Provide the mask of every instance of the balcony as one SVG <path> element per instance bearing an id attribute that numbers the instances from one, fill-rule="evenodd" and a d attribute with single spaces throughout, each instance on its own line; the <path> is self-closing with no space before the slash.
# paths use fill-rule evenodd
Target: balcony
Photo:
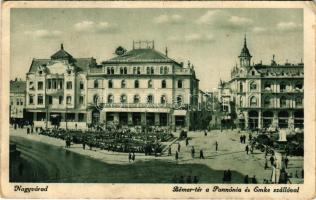
<path id="1" fill-rule="evenodd" d="M 165 104 L 159 104 L 151 103 L 153 104 L 147 103 L 100 103 L 97 105 L 93 103 L 90 103 L 89 102 L 88 107 L 93 108 L 93 107 L 98 108 L 169 108 L 181 110 L 185 110 L 188 108 L 188 104 L 173 104 L 169 103 Z"/>

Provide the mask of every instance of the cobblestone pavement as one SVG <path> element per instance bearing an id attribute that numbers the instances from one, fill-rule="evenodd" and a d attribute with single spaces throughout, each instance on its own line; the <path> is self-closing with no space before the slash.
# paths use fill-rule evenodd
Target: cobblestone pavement
<path id="1" fill-rule="evenodd" d="M 178 164 L 202 164 L 214 170 L 228 170 L 235 171 L 243 175 L 247 175 L 251 177 L 255 175 L 259 183 L 263 181 L 263 179 L 270 179 L 271 174 L 272 172 L 270 166 L 265 171 L 264 167 L 265 161 L 264 154 L 258 150 L 254 150 L 253 154 L 246 154 L 245 149 L 246 144 L 240 144 L 239 139 L 240 134 L 236 131 L 226 130 L 222 132 L 218 130 L 209 131 L 206 137 L 203 131 L 188 132 L 189 144 L 187 147 L 184 140 L 172 141 L 171 147 L 172 151 L 172 155 L 167 157 L 166 152 L 161 156 L 157 157 L 151 156 L 146 156 L 143 154 L 136 154 L 136 161 L 151 161 L 158 160 L 176 163 L 175 158 L 175 152 L 178 148 L 178 143 L 180 143 L 180 148 Z M 67 150 L 84 155 L 111 164 L 129 164 L 127 153 L 111 152 L 104 150 L 97 149 L 89 150 L 83 150 L 81 145 L 77 144 L 72 146 Z M 10 129 L 10 135 L 17 136 L 44 143 L 64 148 L 65 141 L 36 134 L 27 135 L 25 129 Z M 299 174 L 301 178 L 301 170 L 303 166 L 303 157 L 289 157 L 289 172 L 294 175 L 298 170 Z M 191 158 L 191 149 L 193 145 L 195 149 L 195 158 Z M 205 159 L 199 159 L 199 154 L 200 150 L 203 150 L 204 156 Z M 215 150 L 215 142 L 218 142 L 218 151 Z M 302 182 L 299 178 L 296 182 Z M 175 133 L 176 137 L 179 133 Z M 244 133 L 248 137 L 248 133 Z"/>

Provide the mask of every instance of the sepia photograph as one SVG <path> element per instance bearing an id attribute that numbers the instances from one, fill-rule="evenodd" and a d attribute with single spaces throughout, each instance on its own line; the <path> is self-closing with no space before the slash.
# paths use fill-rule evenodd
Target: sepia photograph
<path id="1" fill-rule="evenodd" d="M 9 29 L 10 39 L 8 43 L 9 62 L 7 78 L 9 91 L 7 107 L 8 111 L 8 181 L 14 185 L 14 192 L 27 190 L 19 183 L 36 183 L 31 190 L 49 190 L 48 183 L 173 184 L 171 192 L 188 192 L 200 184 L 218 184 L 212 192 L 239 192 L 239 188 L 233 185 L 246 186 L 251 183 L 265 187 L 271 185 L 281 185 L 279 193 L 299 193 L 300 187 L 304 185 L 306 176 L 315 175 L 306 172 L 306 134 L 315 136 L 314 132 L 306 132 L 306 112 L 315 111 L 315 107 L 306 107 L 305 80 L 306 67 L 304 41 L 304 8 L 194 7 L 174 7 L 138 7 L 85 7 L 16 7 L 10 8 Z"/>

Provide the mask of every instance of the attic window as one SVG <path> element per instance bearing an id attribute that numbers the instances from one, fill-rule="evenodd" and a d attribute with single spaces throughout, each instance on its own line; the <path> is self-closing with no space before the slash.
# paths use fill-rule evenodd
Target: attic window
<path id="1" fill-rule="evenodd" d="M 67 70 L 68 75 L 71 75 L 71 70 Z"/>
<path id="2" fill-rule="evenodd" d="M 252 76 L 256 75 L 255 74 L 255 71 L 252 71 Z"/>
<path id="3" fill-rule="evenodd" d="M 41 76 L 43 72 L 42 71 L 41 69 L 39 72 L 39 73 Z"/>

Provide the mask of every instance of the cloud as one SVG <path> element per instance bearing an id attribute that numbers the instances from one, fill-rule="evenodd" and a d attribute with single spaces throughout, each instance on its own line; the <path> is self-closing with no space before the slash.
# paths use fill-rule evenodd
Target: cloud
<path id="1" fill-rule="evenodd" d="M 96 23 L 92 21 L 81 21 L 83 22 L 79 22 L 75 24 L 74 23 L 74 28 L 77 32 L 96 33 L 109 33 L 114 32 L 116 31 L 118 27 L 117 24 L 112 24 L 108 22 L 100 22 Z"/>
<path id="2" fill-rule="evenodd" d="M 303 25 L 292 22 L 280 22 L 276 25 L 276 29 L 280 31 L 294 31 L 298 30 L 302 28 L 302 26 Z"/>
<path id="3" fill-rule="evenodd" d="M 57 38 L 61 37 L 62 33 L 62 32 L 58 30 L 53 30 L 41 29 L 39 30 L 25 31 L 24 34 L 38 38 L 45 38 L 49 39 L 50 38 Z"/>
<path id="4" fill-rule="evenodd" d="M 164 14 L 159 16 L 155 18 L 154 17 L 154 22 L 158 24 L 179 24 L 184 22 L 184 21 L 182 16 L 177 14 L 169 15 Z"/>
<path id="5" fill-rule="evenodd" d="M 203 25 L 209 25 L 217 27 L 226 28 L 241 28 L 245 27 L 250 26 L 253 24 L 253 20 L 249 18 L 240 16 L 234 15 L 233 16 L 226 12 L 221 10 L 209 10 L 204 14 L 197 19 L 195 23 Z"/>
<path id="6" fill-rule="evenodd" d="M 263 33 L 267 32 L 267 29 L 263 27 L 255 26 L 257 27 L 253 27 L 252 32 L 257 33 Z"/>
<path id="7" fill-rule="evenodd" d="M 205 34 L 193 33 L 183 36 L 170 36 L 170 37 L 166 39 L 171 42 L 192 43 L 207 43 L 214 42 L 215 40 L 214 36 L 211 34 Z"/>

